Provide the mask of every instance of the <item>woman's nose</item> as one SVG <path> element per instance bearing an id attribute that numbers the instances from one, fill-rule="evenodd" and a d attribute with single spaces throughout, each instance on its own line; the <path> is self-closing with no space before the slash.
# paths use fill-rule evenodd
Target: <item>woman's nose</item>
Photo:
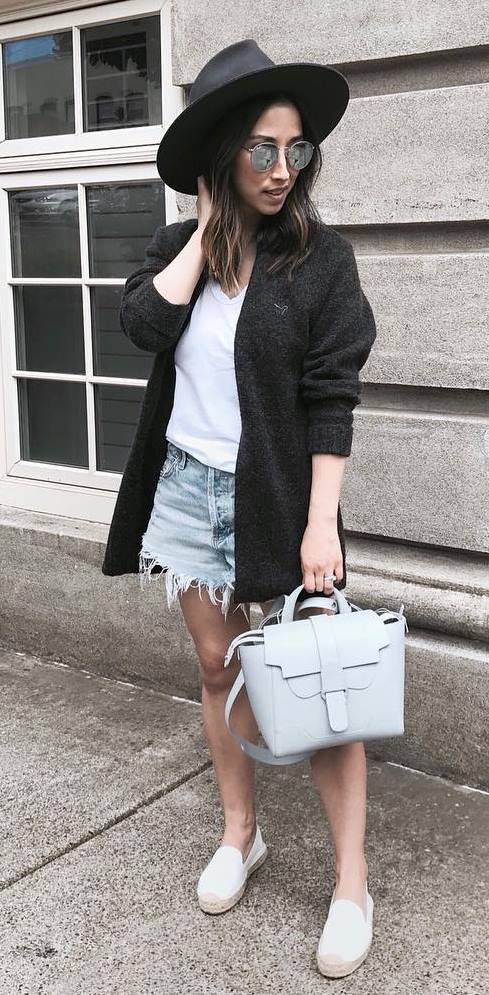
<path id="1" fill-rule="evenodd" d="M 278 157 L 271 170 L 271 174 L 278 179 L 289 179 L 289 169 L 286 157 L 285 150 L 282 149 L 278 151 Z"/>

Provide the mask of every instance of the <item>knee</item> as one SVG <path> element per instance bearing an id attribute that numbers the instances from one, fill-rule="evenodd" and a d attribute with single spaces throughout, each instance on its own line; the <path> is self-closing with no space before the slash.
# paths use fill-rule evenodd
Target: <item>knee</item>
<path id="1" fill-rule="evenodd" d="M 224 690 L 229 690 L 236 676 L 236 654 L 233 654 L 229 666 L 224 667 L 224 659 L 227 647 L 224 648 L 216 643 L 209 642 L 204 645 L 198 645 L 197 650 L 202 681 L 207 690 L 211 692 L 217 693 Z"/>

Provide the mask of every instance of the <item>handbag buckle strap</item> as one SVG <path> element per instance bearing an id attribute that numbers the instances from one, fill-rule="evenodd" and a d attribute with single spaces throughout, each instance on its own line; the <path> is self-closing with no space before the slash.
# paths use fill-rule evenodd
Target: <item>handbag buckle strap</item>
<path id="1" fill-rule="evenodd" d="M 334 616 L 321 615 L 323 616 L 310 616 L 308 620 L 312 625 L 316 641 L 320 665 L 321 696 L 326 705 L 330 727 L 334 732 L 341 732 L 348 729 L 348 717 L 346 697 L 347 680 L 339 658 L 334 632 Z"/>

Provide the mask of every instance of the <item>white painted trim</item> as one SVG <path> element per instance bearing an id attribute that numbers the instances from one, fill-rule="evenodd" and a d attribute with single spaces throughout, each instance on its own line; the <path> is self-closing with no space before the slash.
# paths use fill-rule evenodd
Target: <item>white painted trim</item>
<path id="1" fill-rule="evenodd" d="M 0 240 L 0 312 L 2 325 L 1 336 L 0 371 L 3 381 L 5 421 L 4 432 L 4 473 L 9 473 L 13 464 L 20 453 L 20 438 L 17 393 L 17 381 L 13 374 L 16 368 L 15 325 L 13 294 L 10 283 L 12 277 L 10 238 Z M 0 230 L 10 233 L 10 225 L 7 190 L 1 189 L 0 194 Z"/>
<path id="2" fill-rule="evenodd" d="M 156 157 L 160 141 L 169 126 L 185 107 L 185 96 L 183 87 L 173 85 L 172 50 L 172 44 L 171 3 L 164 3 L 161 9 L 161 70 L 162 92 L 162 132 L 158 139 L 158 146 L 154 148 L 153 158 L 156 166 Z M 177 193 L 165 184 L 165 211 L 168 224 L 178 220 Z"/>
<path id="3" fill-rule="evenodd" d="M 101 493 L 106 490 L 112 492 L 117 488 L 121 478 L 121 474 L 108 471 L 97 471 L 86 469 L 42 462 L 18 460 L 11 470 L 11 479 L 17 478 L 31 481 L 44 481 L 48 483 L 71 484 L 79 487 L 95 489 Z"/>
<path id="4" fill-rule="evenodd" d="M 3 354 L 6 350 L 5 318 L 3 306 L 5 293 L 7 275 L 4 271 L 5 267 L 5 254 L 2 250 L 1 244 L 6 239 L 0 240 L 0 485 L 2 480 L 6 475 L 6 399 L 4 385 L 4 379 L 2 372 L 4 365 Z M 0 190 L 0 230 L 4 232 L 8 230 L 4 223 L 5 213 L 5 202 L 7 195 L 4 191 Z"/>
<path id="5" fill-rule="evenodd" d="M 13 277 L 8 281 L 13 285 L 20 285 L 24 286 L 28 285 L 61 286 L 82 286 L 84 281 L 80 278 L 50 278 L 46 277 L 32 278 Z M 100 278 L 87 276 L 85 281 L 88 286 L 105 286 L 122 285 L 126 282 L 124 278 Z"/>
<path id="6" fill-rule="evenodd" d="M 88 469 L 89 475 L 96 472 L 96 430 L 94 406 L 93 366 L 92 331 L 92 317 L 90 297 L 90 289 L 85 282 L 89 276 L 89 241 L 86 211 L 87 207 L 86 186 L 78 182 L 79 215 L 80 227 L 80 254 L 82 286 L 82 313 L 84 340 L 85 377 L 87 388 L 85 393 L 88 451 Z"/>
<path id="7" fill-rule="evenodd" d="M 157 179 L 158 175 L 155 164 L 151 162 L 118 164 L 111 155 L 110 162 L 103 162 L 99 165 L 92 163 L 87 167 L 78 170 L 74 168 L 51 167 L 47 166 L 44 159 L 37 164 L 38 168 L 20 178 L 15 171 L 0 176 L 0 186 L 5 189 L 25 188 L 29 186 L 75 184 L 79 181 L 86 183 L 99 182 L 111 182 L 115 178 L 123 180 Z"/>
<path id="8" fill-rule="evenodd" d="M 26 159 L 32 164 L 28 168 L 33 168 L 42 163 L 49 156 L 52 160 L 56 155 L 60 160 L 64 156 L 66 164 L 78 153 L 97 162 L 109 149 L 111 159 L 121 155 L 130 162 L 133 158 L 133 150 L 140 146 L 146 147 L 145 155 L 149 146 L 155 146 L 155 153 L 163 134 L 163 127 L 159 124 L 148 126 L 73 134 L 6 140 L 1 145 L 0 171 L 16 168 L 17 160 Z"/>
<path id="9" fill-rule="evenodd" d="M 48 32 L 68 29 L 73 26 L 82 27 L 93 25 L 103 22 L 133 19 L 148 14 L 160 12 L 163 6 L 170 5 L 170 0 L 125 0 L 119 2 L 91 5 L 81 10 L 79 2 L 65 12 L 57 13 L 52 8 L 56 8 L 56 0 L 52 0 L 43 15 L 18 21 L 13 24 L 0 24 L 0 42 L 17 39 L 22 36 L 27 37 Z"/>
<path id="10" fill-rule="evenodd" d="M 40 3 L 33 0 L 12 0 L 7 4 L 2 2 L 2 9 L 0 13 L 0 24 L 9 21 L 17 20 L 21 15 L 24 20 L 26 16 L 32 18 L 38 17 L 78 8 L 93 6 L 93 0 L 51 0 L 47 3 Z M 111 0 L 99 0 L 99 7 L 111 2 Z"/>
<path id="11" fill-rule="evenodd" d="M 45 371 L 37 372 L 25 371 L 21 371 L 12 375 L 22 379 L 51 380 L 65 382 L 85 382 L 87 378 L 86 375 L 69 373 L 53 373 Z M 121 378 L 94 375 L 90 378 L 92 382 L 96 384 L 120 386 L 129 386 L 146 387 L 146 381 L 134 378 L 126 378 L 121 385 Z"/>
<path id="12" fill-rule="evenodd" d="M 59 483 L 53 484 L 37 480 L 20 482 L 5 477 L 0 483 L 0 504 L 15 508 L 36 511 L 76 519 L 106 524 L 110 524 L 117 494 L 84 487 L 77 487 Z"/>
<path id="13" fill-rule="evenodd" d="M 83 136 L 83 107 L 82 84 L 82 75 L 83 69 L 81 55 L 81 36 L 79 26 L 73 26 L 72 33 L 73 80 L 74 112 L 74 123 L 75 133 L 68 136 L 61 136 L 63 139 L 67 137 L 76 141 L 77 147 L 81 136 Z M 52 151 L 52 147 L 50 143 L 47 151 Z M 46 144 L 46 138 L 41 140 Z M 16 140 L 16 145 L 19 145 L 19 140 Z M 43 148 L 38 150 L 42 152 Z M 47 142 L 49 143 L 49 136 Z"/>
<path id="14" fill-rule="evenodd" d="M 82 167 L 99 167 L 106 163 L 112 166 L 128 163 L 155 163 L 158 145 L 138 145 L 131 147 L 118 147 L 89 151 L 46 154 L 41 157 L 35 155 L 21 156 L 12 158 L 0 159 L 0 177 L 5 173 L 23 172 L 42 168 L 46 170 Z M 176 192 L 170 191 L 174 197 Z"/>
<path id="15" fill-rule="evenodd" d="M 5 112 L 4 87 L 3 46 L 0 45 L 0 144 L 1 142 L 0 149 L 2 148 L 5 141 L 5 135 L 6 131 L 5 126 Z"/>

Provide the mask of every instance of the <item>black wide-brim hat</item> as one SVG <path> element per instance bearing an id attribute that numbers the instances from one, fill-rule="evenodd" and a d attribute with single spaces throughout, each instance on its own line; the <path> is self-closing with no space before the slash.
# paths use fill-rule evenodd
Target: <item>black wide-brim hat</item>
<path id="1" fill-rule="evenodd" d="M 305 62 L 275 64 L 259 47 L 253 39 L 245 39 L 224 48 L 211 58 L 200 71 L 190 89 L 188 105 L 171 124 L 160 142 L 156 162 L 159 175 L 165 184 L 179 192 L 196 195 L 198 191 L 197 176 L 202 173 L 205 165 L 202 150 L 209 135 L 219 122 L 230 110 L 249 98 L 285 91 L 307 117 L 313 130 L 316 144 L 322 142 L 338 124 L 346 109 L 349 99 L 349 86 L 344 76 L 331 66 Z"/>

